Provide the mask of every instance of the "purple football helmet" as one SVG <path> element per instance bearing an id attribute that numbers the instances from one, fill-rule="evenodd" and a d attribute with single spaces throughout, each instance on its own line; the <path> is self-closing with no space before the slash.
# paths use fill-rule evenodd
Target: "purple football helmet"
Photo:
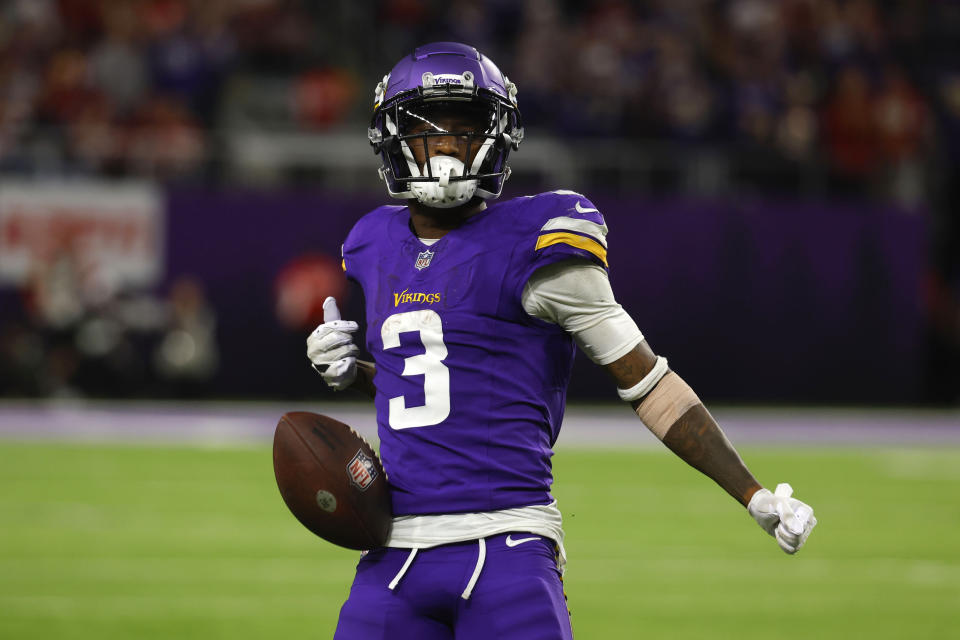
<path id="1" fill-rule="evenodd" d="M 379 172 L 392 197 L 406 199 L 416 199 L 429 206 L 450 207 L 464 203 L 474 196 L 488 199 L 498 197 L 510 172 L 507 161 L 510 150 L 518 148 L 524 136 L 516 98 L 517 88 L 489 59 L 470 46 L 449 42 L 438 42 L 422 46 L 396 64 L 376 87 L 374 111 L 368 136 L 375 153 L 380 155 L 382 162 Z M 431 157 L 427 147 L 439 136 L 453 136 L 467 146 L 467 166 L 459 160 L 446 157 Z M 461 131 L 448 131 L 435 124 L 440 114 L 456 114 L 458 121 L 474 123 Z M 426 162 L 420 167 L 411 148 L 415 145 L 422 149 Z"/>

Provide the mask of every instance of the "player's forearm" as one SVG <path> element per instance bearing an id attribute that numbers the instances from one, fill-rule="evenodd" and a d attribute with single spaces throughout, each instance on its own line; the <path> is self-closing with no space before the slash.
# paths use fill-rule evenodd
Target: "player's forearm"
<path id="1" fill-rule="evenodd" d="M 665 360 L 656 357 L 644 342 L 630 353 L 606 367 L 617 382 L 621 398 L 631 401 L 633 408 L 647 427 L 679 457 L 714 480 L 727 492 L 744 505 L 761 486 L 747 469 L 739 455 L 695 393 L 678 375 L 668 369 Z"/>
<path id="2" fill-rule="evenodd" d="M 747 468 L 736 450 L 701 402 L 686 411 L 669 429 L 663 437 L 664 444 L 680 458 L 712 479 L 732 496 L 745 506 L 753 494 L 762 487 Z"/>
<path id="3" fill-rule="evenodd" d="M 358 391 L 371 398 L 375 398 L 376 390 L 373 381 L 375 375 L 376 367 L 374 363 L 365 361 L 357 360 L 356 365 L 356 377 L 350 388 Z"/>

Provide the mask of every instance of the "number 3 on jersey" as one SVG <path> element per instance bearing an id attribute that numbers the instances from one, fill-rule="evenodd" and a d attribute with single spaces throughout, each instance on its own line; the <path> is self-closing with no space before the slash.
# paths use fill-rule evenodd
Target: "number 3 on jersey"
<path id="1" fill-rule="evenodd" d="M 423 375 L 425 404 L 421 406 L 407 407 L 405 397 L 401 395 L 389 399 L 389 424 L 394 430 L 435 425 L 445 420 L 450 414 L 450 394 L 449 371 L 442 361 L 447 357 L 447 348 L 443 341 L 442 321 L 439 315 L 430 309 L 398 313 L 387 317 L 382 324 L 381 333 L 384 350 L 400 347 L 400 333 L 417 332 L 426 352 L 404 358 L 403 376 Z"/>

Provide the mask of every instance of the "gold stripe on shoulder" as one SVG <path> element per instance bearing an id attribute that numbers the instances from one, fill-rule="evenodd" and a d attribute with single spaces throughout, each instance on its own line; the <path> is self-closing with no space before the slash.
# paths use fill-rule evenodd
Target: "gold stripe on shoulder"
<path id="1" fill-rule="evenodd" d="M 594 240 L 576 234 L 565 232 L 555 232 L 539 235 L 536 245 L 535 250 L 539 250 L 555 244 L 562 243 L 590 252 L 594 255 L 602 262 L 604 266 L 608 266 L 606 255 L 607 251 L 603 246 Z"/>
<path id="2" fill-rule="evenodd" d="M 341 263 L 341 267 L 344 272 L 346 271 L 345 263 L 345 259 L 342 259 Z"/>

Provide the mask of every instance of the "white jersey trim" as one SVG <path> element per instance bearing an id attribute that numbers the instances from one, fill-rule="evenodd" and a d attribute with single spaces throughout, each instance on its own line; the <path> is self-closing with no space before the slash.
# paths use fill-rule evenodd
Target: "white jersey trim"
<path id="1" fill-rule="evenodd" d="M 566 565 L 566 555 L 563 542 L 562 516 L 555 502 L 545 505 L 535 505 L 495 511 L 452 514 L 396 516 L 386 546 L 397 548 L 424 549 L 446 544 L 475 540 L 510 532 L 521 532 L 537 534 L 552 540 L 558 545 L 561 572 Z"/>
<path id="2" fill-rule="evenodd" d="M 558 229 L 574 231 L 586 234 L 607 249 L 606 235 L 608 231 L 606 224 L 601 225 L 591 221 L 587 220 L 569 217 L 557 217 L 549 220 L 542 226 L 541 231 L 548 231 L 554 229 Z"/>

